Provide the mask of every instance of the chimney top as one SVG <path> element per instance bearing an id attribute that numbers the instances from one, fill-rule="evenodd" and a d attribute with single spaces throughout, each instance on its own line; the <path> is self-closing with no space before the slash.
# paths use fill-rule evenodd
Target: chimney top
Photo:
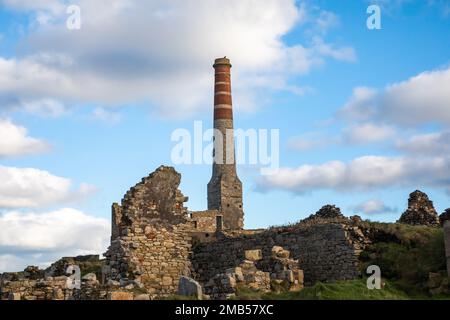
<path id="1" fill-rule="evenodd" d="M 231 67 L 231 64 L 229 59 L 225 56 L 226 57 L 220 58 L 215 59 L 214 65 L 213 66 L 214 68 L 218 66 L 227 66 Z"/>

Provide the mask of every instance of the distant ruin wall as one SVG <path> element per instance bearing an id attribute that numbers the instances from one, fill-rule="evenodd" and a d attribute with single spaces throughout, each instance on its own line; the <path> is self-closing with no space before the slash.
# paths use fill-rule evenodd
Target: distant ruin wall
<path id="1" fill-rule="evenodd" d="M 203 284 L 218 273 L 224 273 L 226 269 L 234 267 L 242 263 L 245 258 L 245 250 L 261 249 L 263 256 L 269 256 L 273 246 L 281 246 L 291 252 L 292 259 L 299 259 L 299 267 L 303 270 L 306 284 L 311 284 L 317 281 L 333 281 L 349 279 L 353 279 L 359 275 L 358 266 L 358 251 L 353 244 L 345 226 L 340 224 L 320 224 L 289 230 L 277 229 L 264 231 L 250 235 L 246 234 L 219 237 L 215 242 L 199 244 L 194 249 L 192 264 L 195 278 Z"/>
<path id="2" fill-rule="evenodd" d="M 445 252 L 446 256 L 447 268 L 448 275 L 450 278 L 450 222 L 448 219 L 444 224 L 444 228 L 445 246 Z"/>

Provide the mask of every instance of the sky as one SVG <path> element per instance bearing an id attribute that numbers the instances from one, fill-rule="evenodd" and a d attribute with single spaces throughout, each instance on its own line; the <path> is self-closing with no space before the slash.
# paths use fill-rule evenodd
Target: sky
<path id="1" fill-rule="evenodd" d="M 177 143 L 171 136 L 179 128 L 193 133 L 195 121 L 201 121 L 204 130 L 212 127 L 213 99 L 213 60 L 225 56 L 231 59 L 234 118 L 234 127 L 246 130 L 279 130 L 279 170 L 271 175 L 261 174 L 261 165 L 245 163 L 237 167 L 244 191 L 245 228 L 259 228 L 295 222 L 314 213 L 326 204 L 336 204 L 346 216 L 357 214 L 366 219 L 389 222 L 397 220 L 406 207 L 409 193 L 417 189 L 427 192 L 439 214 L 450 206 L 450 2 L 443 0 L 364 0 L 320 1 L 268 0 L 262 5 L 256 0 L 205 1 L 183 0 L 161 1 L 107 0 L 0 0 L 0 271 L 18 271 L 29 265 L 47 266 L 61 257 L 106 252 L 110 235 L 111 203 L 120 201 L 125 192 L 162 164 L 173 166 L 182 174 L 180 189 L 190 199 L 186 204 L 189 210 L 206 210 L 206 187 L 211 175 L 211 164 L 175 164 L 171 153 Z M 373 13 L 366 11 L 371 4 L 380 8 L 381 29 L 368 29 L 367 21 Z M 69 27 L 74 11 L 68 10 L 73 4 L 79 9 L 80 28 Z"/>

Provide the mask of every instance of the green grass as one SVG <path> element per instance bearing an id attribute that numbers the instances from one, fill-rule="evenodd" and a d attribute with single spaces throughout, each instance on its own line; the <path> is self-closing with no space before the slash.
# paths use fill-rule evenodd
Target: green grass
<path id="1" fill-rule="evenodd" d="M 419 226 L 411 226 L 396 224 L 384 224 L 376 223 L 376 227 L 386 233 L 382 236 L 388 239 L 392 236 L 391 241 L 378 242 L 370 246 L 360 254 L 361 268 L 362 273 L 370 265 L 378 265 L 382 271 L 382 277 L 396 282 L 397 286 L 410 295 L 419 295 L 428 294 L 427 280 L 430 273 L 439 273 L 446 274 L 446 265 L 443 232 L 441 228 L 434 228 Z"/>
<path id="2" fill-rule="evenodd" d="M 197 298 L 193 296 L 189 296 L 175 295 L 170 295 L 168 296 L 159 298 L 156 300 L 197 300 Z"/>
<path id="3" fill-rule="evenodd" d="M 366 279 L 357 279 L 355 280 L 340 281 L 333 283 L 323 283 L 319 282 L 310 287 L 306 287 L 300 291 L 276 293 L 264 293 L 256 291 L 246 287 L 239 287 L 236 296 L 232 298 L 235 300 L 395 300 L 424 299 L 450 299 L 450 296 L 437 296 L 431 297 L 424 294 L 416 294 L 412 295 L 402 290 L 396 282 L 384 281 L 384 285 L 382 289 L 368 289 L 366 283 Z"/>
<path id="4" fill-rule="evenodd" d="M 366 280 L 356 279 L 358 280 L 342 281 L 334 283 L 325 283 L 317 282 L 314 286 L 305 288 L 303 290 L 296 292 L 288 292 L 278 295 L 278 299 L 301 300 L 403 300 L 409 298 L 407 294 L 397 289 L 389 283 L 386 283 L 384 287 L 378 290 L 376 289 L 371 290 L 367 288 Z M 277 296 L 269 294 L 265 299 L 277 299 Z"/>
<path id="5" fill-rule="evenodd" d="M 424 226 L 415 226 L 398 223 L 385 223 L 364 221 L 359 224 L 365 228 L 378 230 L 383 233 L 387 240 L 379 239 L 379 242 L 390 242 L 395 241 L 408 246 L 417 246 L 426 243 L 437 234 L 442 233 L 442 229 L 440 228 Z"/>

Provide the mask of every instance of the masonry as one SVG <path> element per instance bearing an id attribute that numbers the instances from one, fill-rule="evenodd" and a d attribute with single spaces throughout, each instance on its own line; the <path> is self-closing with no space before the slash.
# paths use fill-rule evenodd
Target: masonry
<path id="1" fill-rule="evenodd" d="M 448 219 L 444 224 L 444 231 L 445 251 L 446 257 L 447 269 L 448 277 L 450 277 L 450 222 Z"/>
<path id="2" fill-rule="evenodd" d="M 214 129 L 215 127 L 213 157 L 214 157 L 211 180 L 208 184 L 208 210 L 217 210 L 221 213 L 217 218 L 220 224 L 220 228 L 229 229 L 242 229 L 244 216 L 243 209 L 242 184 L 237 175 L 236 168 L 234 145 L 233 128 L 233 117 L 231 87 L 231 65 L 230 60 L 225 57 L 216 59 L 213 66 L 215 70 L 214 99 Z"/>
<path id="3" fill-rule="evenodd" d="M 187 212 L 183 204 L 187 199 L 178 188 L 181 177 L 173 168 L 162 166 L 128 191 L 120 204 L 112 204 L 112 232 L 111 245 L 105 254 L 107 261 L 108 279 L 115 281 L 124 282 L 133 281 L 147 288 L 148 293 L 154 296 L 168 295 L 177 291 L 179 278 L 183 275 L 190 275 L 190 262 L 188 256 L 191 249 L 191 236 L 189 232 L 193 229 L 191 223 L 187 218 Z"/>
<path id="4" fill-rule="evenodd" d="M 240 264 L 245 260 L 245 250 L 261 249 L 263 257 L 269 255 L 273 246 L 280 246 L 290 251 L 294 259 L 298 260 L 298 264 L 304 273 L 305 284 L 311 284 L 317 281 L 331 281 L 353 279 L 359 275 L 358 266 L 358 249 L 354 245 L 345 225 L 336 223 L 301 226 L 291 228 L 276 228 L 252 232 L 251 230 L 228 235 L 224 233 L 218 236 L 215 242 L 203 243 L 195 247 L 192 262 L 195 278 L 202 283 L 206 282 L 216 274 L 223 273 L 228 269 Z"/>

